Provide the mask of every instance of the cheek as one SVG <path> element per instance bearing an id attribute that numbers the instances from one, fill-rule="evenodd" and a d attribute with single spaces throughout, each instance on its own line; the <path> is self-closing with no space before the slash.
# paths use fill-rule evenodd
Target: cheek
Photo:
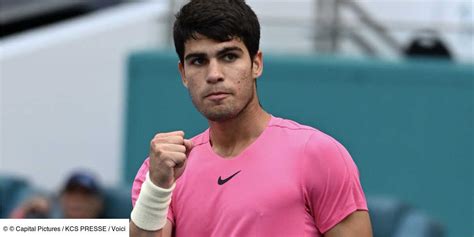
<path id="1" fill-rule="evenodd" d="M 188 84 L 188 88 L 187 88 L 189 92 L 191 95 L 195 95 L 199 94 L 199 85 L 195 83 L 192 81 L 191 80 Z"/>
<path id="2" fill-rule="evenodd" d="M 190 70 L 186 72 L 185 76 L 187 83 L 187 88 L 188 90 L 195 89 L 197 86 L 197 82 L 200 77 L 198 72 L 197 72 L 193 70 Z"/>
<path id="3" fill-rule="evenodd" d="M 202 91 L 203 89 L 197 84 L 190 81 L 187 88 L 189 94 L 193 102 L 193 103 L 197 103 L 200 104 L 201 102 L 201 97 Z"/>

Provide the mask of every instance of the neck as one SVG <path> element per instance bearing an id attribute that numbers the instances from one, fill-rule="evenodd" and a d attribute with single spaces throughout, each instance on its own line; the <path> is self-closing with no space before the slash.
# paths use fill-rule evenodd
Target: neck
<path id="1" fill-rule="evenodd" d="M 256 140 L 265 129 L 271 117 L 270 115 L 261 108 L 257 100 L 256 104 L 250 106 L 242 112 L 235 118 L 220 122 L 209 121 L 210 129 L 210 139 L 213 151 L 223 157 L 234 157 L 241 153 L 243 150 Z"/>

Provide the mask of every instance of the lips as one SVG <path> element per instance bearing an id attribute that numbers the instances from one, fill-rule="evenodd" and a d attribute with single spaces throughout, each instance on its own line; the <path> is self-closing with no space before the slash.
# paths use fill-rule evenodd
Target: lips
<path id="1" fill-rule="evenodd" d="M 204 97 L 209 99 L 212 100 L 220 100 L 225 98 L 231 93 L 223 92 L 213 92 L 208 94 Z"/>

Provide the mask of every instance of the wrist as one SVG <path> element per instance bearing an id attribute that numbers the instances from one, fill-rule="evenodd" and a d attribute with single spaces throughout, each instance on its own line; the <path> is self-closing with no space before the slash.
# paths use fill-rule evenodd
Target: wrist
<path id="1" fill-rule="evenodd" d="M 149 179 L 153 185 L 159 187 L 163 189 L 170 189 L 174 184 L 174 182 L 167 181 L 163 181 L 163 179 L 160 179 L 160 177 L 156 175 L 154 175 L 149 172 L 148 173 L 147 179 Z"/>
<path id="2" fill-rule="evenodd" d="M 169 188 L 162 188 L 152 183 L 149 173 L 147 173 L 145 181 L 142 185 L 140 193 L 134 208 L 131 214 L 131 218 L 135 225 L 140 228 L 146 230 L 151 231 L 155 231 L 163 228 L 166 223 L 167 216 L 169 207 L 171 200 L 172 191 L 174 190 L 175 184 L 174 184 Z"/>

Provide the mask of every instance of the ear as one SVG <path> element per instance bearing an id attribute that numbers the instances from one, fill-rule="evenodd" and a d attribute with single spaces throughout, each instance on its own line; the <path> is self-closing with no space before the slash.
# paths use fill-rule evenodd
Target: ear
<path id="1" fill-rule="evenodd" d="M 184 66 L 180 60 L 178 63 L 178 69 L 180 73 L 181 79 L 184 86 L 184 87 L 188 88 L 188 82 L 185 76 L 185 71 Z"/>
<path id="2" fill-rule="evenodd" d="M 261 51 L 259 50 L 255 56 L 253 60 L 252 71 L 253 78 L 257 78 L 261 76 L 263 72 L 263 56 Z"/>

